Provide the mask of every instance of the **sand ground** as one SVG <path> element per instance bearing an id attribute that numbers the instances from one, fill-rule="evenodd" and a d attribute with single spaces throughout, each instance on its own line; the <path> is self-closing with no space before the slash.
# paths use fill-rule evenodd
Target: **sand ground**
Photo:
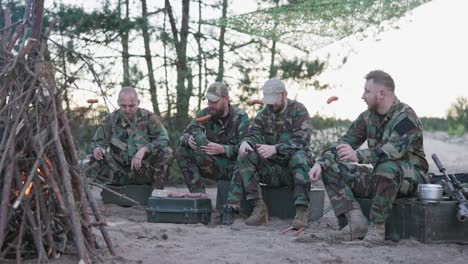
<path id="1" fill-rule="evenodd" d="M 143 206 L 124 207 L 101 204 L 98 187 L 93 190 L 108 224 L 107 228 L 118 256 L 113 257 L 108 253 L 98 229 L 95 231 L 101 248 L 93 259 L 98 263 L 250 263 L 413 263 L 468 263 L 468 244 L 424 244 L 412 239 L 407 239 L 396 242 L 389 241 L 382 245 L 376 245 L 363 242 L 350 242 L 332 241 L 323 239 L 337 228 L 336 219 L 331 210 L 318 220 L 311 222 L 308 228 L 300 236 L 284 235 L 279 232 L 288 227 L 291 220 L 271 218 L 269 225 L 258 227 L 246 226 L 240 218 L 231 226 L 217 225 L 217 214 L 213 212 L 211 223 L 207 225 L 199 224 L 171 224 L 146 222 L 146 212 Z M 430 166 L 430 172 L 438 172 L 429 156 L 436 152 L 450 173 L 468 172 L 468 135 L 452 139 L 443 133 L 426 133 L 425 138 L 425 148 Z M 76 263 L 76 257 L 64 254 L 58 259 L 50 262 L 54 263 Z M 216 197 L 216 188 L 209 188 L 208 193 L 214 205 Z M 166 188 L 170 191 L 188 192 L 184 186 Z M 324 209 L 329 207 L 328 199 L 326 199 Z"/>

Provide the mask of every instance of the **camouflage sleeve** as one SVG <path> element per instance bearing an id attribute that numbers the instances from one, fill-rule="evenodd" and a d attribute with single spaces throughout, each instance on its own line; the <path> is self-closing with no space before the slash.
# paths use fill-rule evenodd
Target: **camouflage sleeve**
<path id="1" fill-rule="evenodd" d="M 148 121 L 148 128 L 149 142 L 146 146 L 149 148 L 152 153 L 156 153 L 160 151 L 162 149 L 170 145 L 169 137 L 167 131 L 157 116 L 153 114 L 151 114 Z"/>
<path id="2" fill-rule="evenodd" d="M 264 128 L 263 121 L 263 111 L 262 111 L 258 113 L 254 119 L 249 125 L 247 132 L 244 138 L 244 139 L 240 142 L 245 141 L 248 143 L 253 147 L 257 144 L 261 144 L 263 141 L 264 137 L 263 130 L 264 132 L 263 126 Z"/>
<path id="3" fill-rule="evenodd" d="M 421 131 L 420 127 L 418 126 L 419 122 L 406 113 L 401 113 L 396 119 L 393 126 L 391 127 L 390 136 L 386 141 L 379 143 L 374 146 L 369 142 L 369 149 L 358 150 L 357 152 L 358 158 L 360 163 L 366 163 L 377 164 L 387 160 L 397 160 L 402 158 L 407 152 L 413 141 L 420 135 Z"/>
<path id="4" fill-rule="evenodd" d="M 101 124 L 99 125 L 93 138 L 91 146 L 93 150 L 97 147 L 99 146 L 105 149 L 107 149 L 109 146 L 110 139 L 112 134 L 112 114 L 109 114 Z"/>
<path id="5" fill-rule="evenodd" d="M 317 161 L 321 166 L 324 171 L 332 164 L 338 160 L 336 153 L 336 147 L 340 144 L 348 144 L 354 149 L 358 148 L 365 142 L 367 134 L 366 135 L 366 130 L 365 111 L 355 120 L 347 131 L 345 135 L 341 137 L 338 141 L 334 143 L 325 151 L 322 154 L 317 160 Z"/>
<path id="6" fill-rule="evenodd" d="M 192 119 L 188 126 L 185 128 L 182 134 L 179 139 L 179 144 L 182 146 L 188 147 L 188 139 L 191 134 L 192 130 L 195 128 L 204 128 L 204 125 L 197 122 L 196 123 L 196 118 L 204 116 L 207 114 L 206 112 L 202 110 L 196 114 L 196 117 Z"/>
<path id="7" fill-rule="evenodd" d="M 307 110 L 303 105 L 299 103 L 295 103 L 295 108 L 293 112 L 292 136 L 289 140 L 276 144 L 276 149 L 278 153 L 287 156 L 292 155 L 295 151 L 300 150 L 308 150 L 311 138 L 311 120 Z"/>
<path id="8" fill-rule="evenodd" d="M 239 118 L 240 118 L 240 122 L 238 127 L 237 128 L 237 136 L 235 144 L 228 145 L 224 145 L 224 146 L 226 157 L 230 158 L 235 157 L 238 155 L 240 144 L 243 139 L 246 135 L 249 127 L 250 121 L 247 114 L 246 113 L 242 111 Z"/>

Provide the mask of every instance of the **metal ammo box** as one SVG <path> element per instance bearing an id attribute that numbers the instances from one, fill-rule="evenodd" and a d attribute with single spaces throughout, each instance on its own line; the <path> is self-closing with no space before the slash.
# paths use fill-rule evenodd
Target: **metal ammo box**
<path id="1" fill-rule="evenodd" d="M 457 209 L 457 202 L 452 200 L 445 199 L 438 203 L 424 203 L 417 200 L 417 198 L 401 198 L 394 201 L 391 213 L 386 223 L 386 239 L 396 241 L 401 239 L 414 238 L 424 243 L 464 243 L 468 242 L 468 222 L 464 223 L 458 221 L 456 217 Z M 371 199 L 357 198 L 365 215 L 368 217 L 371 205 Z"/>
<path id="2" fill-rule="evenodd" d="M 182 198 L 160 197 L 155 197 L 153 196 L 148 199 L 146 210 L 148 222 L 163 223 L 174 223 L 191 224 L 200 223 L 207 224 L 210 222 L 212 209 L 211 199 L 207 198 Z"/>
<path id="3" fill-rule="evenodd" d="M 151 194 L 153 187 L 150 185 L 121 185 L 108 184 L 104 185 L 109 189 L 136 201 L 141 205 L 146 205 L 148 198 Z M 133 206 L 137 204 L 116 194 L 108 190 L 103 188 L 101 194 L 102 200 L 104 204 L 115 204 L 123 206 Z"/>

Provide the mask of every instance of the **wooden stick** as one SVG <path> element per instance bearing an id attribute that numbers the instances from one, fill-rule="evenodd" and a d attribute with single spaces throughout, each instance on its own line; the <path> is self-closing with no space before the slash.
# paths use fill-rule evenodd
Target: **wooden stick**
<path id="1" fill-rule="evenodd" d="M 6 173 L 3 179 L 2 198 L 0 208 L 0 249 L 2 248 L 4 240 L 6 224 L 7 220 L 8 212 L 8 206 L 10 193 L 12 188 L 11 187 L 12 180 L 13 176 L 14 166 L 14 162 L 10 162 L 7 166 Z"/>
<path id="2" fill-rule="evenodd" d="M 53 238 L 53 231 L 51 228 L 51 224 L 49 216 L 47 213 L 48 211 L 45 205 L 43 198 L 44 193 L 46 193 L 42 187 L 40 181 L 39 183 L 38 177 L 35 177 L 34 183 L 34 187 L 36 190 L 36 205 L 38 205 L 44 220 L 44 227 L 48 244 L 47 255 L 48 257 L 49 255 L 53 258 L 55 258 L 56 254 L 56 247 L 55 242 Z M 49 208 L 49 211 L 53 209 L 54 208 Z"/>
<path id="3" fill-rule="evenodd" d="M 65 197 L 69 207 L 69 212 L 71 220 L 72 227 L 72 231 L 74 235 L 75 241 L 76 246 L 77 246 L 79 262 L 90 263 L 90 260 L 88 254 L 85 250 L 84 242 L 81 231 L 81 224 L 77 212 L 74 210 L 75 202 L 73 195 L 73 189 L 71 185 L 71 177 L 69 171 L 67 167 L 68 164 L 65 158 L 64 151 L 60 141 L 56 107 L 56 104 L 54 96 L 51 96 L 51 101 L 52 114 L 53 118 L 51 124 L 52 133 L 55 140 L 55 146 L 56 154 L 58 158 L 59 169 L 61 173 L 63 180 L 63 184 L 65 188 Z M 53 92 L 49 88 L 49 92 Z"/>
<path id="4" fill-rule="evenodd" d="M 91 181 L 90 185 L 96 186 L 106 190 L 114 194 L 131 202 L 135 203 L 135 205 L 141 205 L 140 203 L 133 199 L 132 199 L 125 195 L 117 192 L 109 188 L 104 185 L 98 183 L 92 182 Z"/>
<path id="5" fill-rule="evenodd" d="M 104 223 L 105 221 L 102 217 L 99 211 L 95 201 L 93 198 L 88 186 L 88 183 L 86 177 L 83 177 L 83 186 L 89 201 L 89 203 L 93 212 L 95 216 L 96 221 L 98 221 L 98 223 Z M 113 246 L 108 234 L 107 230 L 103 225 L 99 225 L 99 228 L 102 234 L 107 246 L 109 251 L 112 256 L 116 256 Z"/>
<path id="6" fill-rule="evenodd" d="M 21 249 L 22 239 L 24 234 L 25 222 L 25 211 L 23 211 L 23 214 L 19 231 L 16 248 L 16 257 L 17 263 L 20 263 L 21 261 Z"/>
<path id="7" fill-rule="evenodd" d="M 9 7 L 6 7 L 3 11 L 4 18 L 5 28 L 9 28 L 11 25 L 11 11 Z M 7 41 L 10 35 L 10 30 L 8 29 L 4 31 L 2 40 L 1 41 L 1 46 L 2 48 L 6 48 Z"/>

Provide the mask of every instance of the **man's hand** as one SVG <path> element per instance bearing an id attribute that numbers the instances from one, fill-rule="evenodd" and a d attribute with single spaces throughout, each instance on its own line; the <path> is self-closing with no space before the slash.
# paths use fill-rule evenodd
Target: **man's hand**
<path id="1" fill-rule="evenodd" d="M 105 149 L 99 146 L 94 149 L 93 154 L 94 158 L 96 158 L 96 160 L 102 160 L 104 157 L 105 153 Z"/>
<path id="2" fill-rule="evenodd" d="M 193 136 L 191 135 L 190 135 L 187 142 L 190 147 L 191 148 L 195 150 L 197 149 L 197 144 Z"/>
<path id="3" fill-rule="evenodd" d="M 246 141 L 242 142 L 239 148 L 239 155 L 242 157 L 246 156 L 248 153 L 254 151 L 252 147 L 246 142 L 244 142 Z"/>
<path id="4" fill-rule="evenodd" d="M 347 144 L 341 144 L 336 147 L 337 151 L 338 157 L 341 161 L 345 161 L 358 162 L 357 154 L 355 150 L 353 150 L 351 146 Z"/>
<path id="5" fill-rule="evenodd" d="M 203 146 L 201 147 L 202 151 L 209 155 L 216 155 L 225 153 L 225 150 L 223 145 L 212 142 L 210 142 L 205 146 Z"/>
<path id="6" fill-rule="evenodd" d="M 322 170 L 320 164 L 316 162 L 310 170 L 308 174 L 311 181 L 312 182 L 316 182 L 320 180 L 321 178 Z"/>
<path id="7" fill-rule="evenodd" d="M 267 159 L 276 154 L 277 152 L 276 147 L 275 145 L 257 144 L 256 147 L 257 147 L 257 151 L 262 158 Z"/>
<path id="8" fill-rule="evenodd" d="M 148 147 L 144 146 L 140 148 L 133 158 L 131 164 L 131 169 L 138 170 L 142 167 L 142 161 L 145 154 L 145 153 L 150 151 Z"/>

